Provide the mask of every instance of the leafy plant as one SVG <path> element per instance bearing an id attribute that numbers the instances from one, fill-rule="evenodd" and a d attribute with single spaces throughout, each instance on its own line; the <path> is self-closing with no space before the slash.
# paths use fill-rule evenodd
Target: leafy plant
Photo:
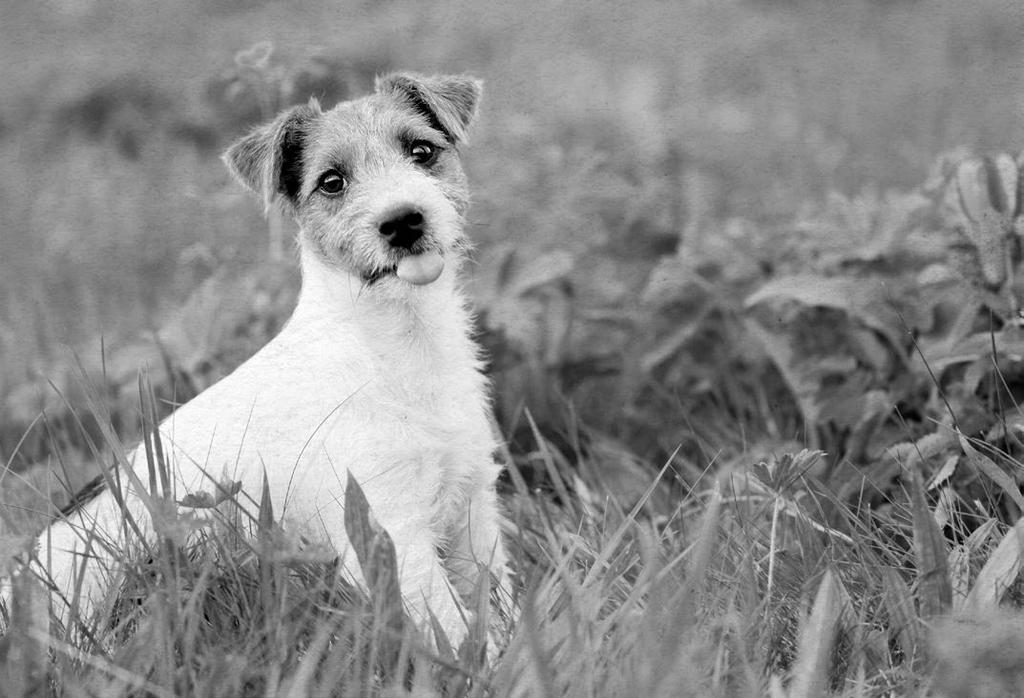
<path id="1" fill-rule="evenodd" d="M 817 270 L 769 279 L 745 300 L 751 316 L 747 326 L 779 369 L 800 409 L 808 439 L 862 463 L 894 444 L 901 434 L 917 437 L 934 430 L 929 419 L 974 436 L 995 427 L 1013 403 L 1022 353 L 1017 325 L 1019 249 L 1018 163 L 1005 154 L 948 163 L 937 185 L 905 195 L 850 200 L 834 196 L 822 212 L 802 223 L 801 229 L 820 235 Z M 991 412 L 998 402 L 1004 409 Z"/>

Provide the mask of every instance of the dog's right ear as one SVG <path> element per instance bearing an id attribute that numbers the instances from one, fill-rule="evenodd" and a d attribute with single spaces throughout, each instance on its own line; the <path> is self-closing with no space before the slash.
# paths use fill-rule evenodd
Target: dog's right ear
<path id="1" fill-rule="evenodd" d="M 300 189 L 303 163 L 303 153 L 310 124 L 322 114 L 320 106 L 314 99 L 309 104 L 293 107 L 283 112 L 273 121 L 257 128 L 231 145 L 222 157 L 230 172 L 245 186 L 262 197 L 265 207 L 269 210 L 277 196 L 281 196 L 288 202 L 294 204 Z"/>

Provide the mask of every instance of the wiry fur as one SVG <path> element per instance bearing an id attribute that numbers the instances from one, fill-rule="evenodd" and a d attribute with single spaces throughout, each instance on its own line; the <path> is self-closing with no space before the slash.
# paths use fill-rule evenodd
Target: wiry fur
<path id="1" fill-rule="evenodd" d="M 425 77 L 403 74 L 380 79 L 376 93 L 325 112 L 315 103 L 291 109 L 234 144 L 225 155 L 226 164 L 242 183 L 269 202 L 281 202 L 297 219 L 303 283 L 297 309 L 281 333 L 249 361 L 170 416 L 159 428 L 172 463 L 177 501 L 190 492 L 213 490 L 211 479 L 241 481 L 245 492 L 258 500 L 265 473 L 276 511 L 292 534 L 336 547 L 350 571 L 359 572 L 342 523 L 346 473 L 351 473 L 364 490 L 374 515 L 396 543 L 401 588 L 418 621 L 426 621 L 428 606 L 454 640 L 466 633 L 459 600 L 473 591 L 481 562 L 503 583 L 506 571 L 494 485 L 499 469 L 494 460 L 487 390 L 476 345 L 469 336 L 470 316 L 457 276 L 465 245 L 461 224 L 468 196 L 457 152 L 475 111 L 480 83 L 465 77 Z M 82 531 L 94 528 L 117 540 L 122 516 L 109 491 L 41 536 L 39 556 L 62 591 L 69 592 L 83 546 Z M 409 249 L 393 248 L 383 241 L 378 226 L 396 211 L 410 205 L 423 212 L 426 233 Z M 435 282 L 417 287 L 396 277 L 393 270 L 403 255 L 439 250 L 446 264 Z M 349 185 L 342 196 L 325 196 L 317 189 L 318 177 L 331 168 L 343 174 Z M 409 143 L 427 140 L 443 150 L 428 168 L 409 159 Z M 102 565 L 88 564 L 84 592 L 95 601 Z M 129 506 L 140 521 L 149 520 L 137 492 L 128 485 Z M 148 482 L 144 450 L 131 456 L 141 482 Z"/>

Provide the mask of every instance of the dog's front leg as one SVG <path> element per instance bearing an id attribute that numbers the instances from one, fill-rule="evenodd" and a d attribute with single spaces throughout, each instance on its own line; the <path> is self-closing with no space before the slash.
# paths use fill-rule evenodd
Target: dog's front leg
<path id="1" fill-rule="evenodd" d="M 467 634 L 467 616 L 456 591 L 449 582 L 448 575 L 437 552 L 437 539 L 428 521 L 407 520 L 402 522 L 391 522 L 391 526 L 384 524 L 394 543 L 400 588 L 414 622 L 423 630 L 431 630 L 430 614 L 435 617 L 452 645 L 457 647 Z"/>
<path id="2" fill-rule="evenodd" d="M 447 563 L 457 587 L 464 598 L 471 599 L 479 584 L 479 576 L 485 569 L 491 576 L 491 587 L 492 597 L 496 596 L 504 607 L 512 601 L 508 577 L 507 556 L 501 536 L 500 523 L 502 519 L 498 506 L 494 486 L 482 483 L 468 500 L 462 523 L 455 535 Z"/>

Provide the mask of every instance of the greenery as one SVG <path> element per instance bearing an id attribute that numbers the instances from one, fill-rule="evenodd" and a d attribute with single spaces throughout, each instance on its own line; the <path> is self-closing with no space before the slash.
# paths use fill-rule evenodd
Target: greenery
<path id="1" fill-rule="evenodd" d="M 1024 617 L 1021 613 L 1024 337 L 1021 327 L 1024 188 L 1019 147 L 1024 17 L 1013 2 L 763 0 L 673 3 L 304 3 L 301 8 L 247 0 L 171 2 L 131 11 L 93 0 L 13 3 L 0 23 L 0 59 L 14 67 L 0 109 L 0 357 L 0 573 L 51 511 L 172 408 L 233 369 L 277 332 L 293 305 L 298 281 L 283 219 L 262 220 L 258 204 L 230 182 L 216 156 L 243 129 L 314 93 L 327 102 L 368 90 L 375 73 L 394 68 L 472 72 L 486 79 L 485 107 L 465 157 L 476 196 L 470 232 L 477 244 L 470 283 L 494 381 L 497 418 L 510 444 L 502 487 L 517 585 L 490 634 L 475 626 L 462 648 L 428 643 L 405 619 L 392 586 L 394 559 L 381 532 L 355 542 L 378 560 L 369 590 L 332 583 L 330 558 L 291 550 L 266 501 L 215 527 L 161 509 L 164 557 L 138 566 L 112 617 L 50 629 L 41 586 L 21 574 L 0 654 L 3 695 L 843 695 L 1015 696 L 1024 684 Z M 364 531 L 375 531 L 371 512 L 355 503 Z M 123 558 L 147 559 L 137 544 Z"/>

